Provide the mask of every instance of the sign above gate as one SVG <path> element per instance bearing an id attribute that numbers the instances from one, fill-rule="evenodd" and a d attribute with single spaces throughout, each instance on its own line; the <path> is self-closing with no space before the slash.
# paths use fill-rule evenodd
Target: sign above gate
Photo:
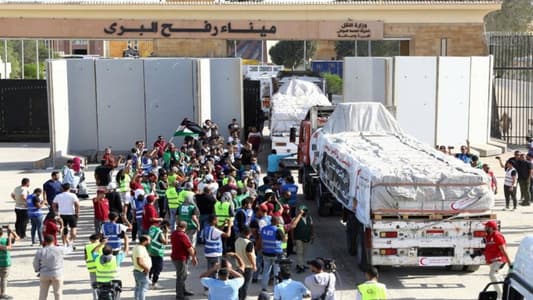
<path id="1" fill-rule="evenodd" d="M 383 39 L 383 31 L 384 23 L 380 21 L 270 21 L 258 20 L 252 21 L 234 20 L 114 20 L 92 19 L 52 19 L 38 18 L 34 19 L 16 18 L 0 18 L 0 38 L 27 38 L 78 39 L 122 39 L 185 38 L 204 39 L 255 40 L 373 40 Z"/>

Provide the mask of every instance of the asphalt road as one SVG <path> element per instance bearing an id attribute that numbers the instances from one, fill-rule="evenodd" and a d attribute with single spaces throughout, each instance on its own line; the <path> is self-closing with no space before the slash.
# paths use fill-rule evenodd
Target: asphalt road
<path id="1" fill-rule="evenodd" d="M 442 268 L 391 268 L 381 272 L 381 281 L 387 285 L 391 299 L 477 299 L 477 295 L 488 282 L 488 266 L 482 266 L 478 271 L 471 273 L 449 271 Z M 31 162 L 46 157 L 50 151 L 45 144 L 28 145 L 20 144 L 0 144 L 0 186 L 4 200 L 0 202 L 0 224 L 14 223 L 15 215 L 13 210 L 14 205 L 9 195 L 15 186 L 19 184 L 22 177 L 30 177 L 32 188 L 39 187 L 49 178 L 50 170 L 31 170 Z M 354 263 L 354 258 L 346 253 L 345 231 L 339 217 L 322 218 L 317 216 L 313 204 L 309 202 L 316 225 L 316 239 L 309 254 L 309 259 L 317 256 L 332 257 L 336 260 L 338 281 L 337 288 L 337 299 L 354 299 L 355 287 L 364 278 Z M 13 265 L 10 271 L 7 293 L 18 299 L 38 299 L 39 282 L 33 271 L 31 263 L 37 247 L 31 247 L 29 239 L 17 243 L 13 251 Z M 508 242 L 510 253 L 513 258 L 519 242 L 525 235 L 533 234 L 532 219 L 533 207 L 520 208 L 516 211 L 503 211 L 503 196 L 500 192 L 497 196 L 495 211 L 502 223 L 502 231 Z M 91 299 L 88 277 L 83 258 L 83 252 L 78 250 L 65 257 L 65 276 L 64 299 Z M 167 255 L 160 283 L 163 288 L 149 291 L 147 299 L 174 299 L 174 268 Z M 85 241 L 92 230 L 92 206 L 90 200 L 83 200 L 80 227 L 79 247 Z M 134 282 L 132 273 L 131 258 L 126 258 L 120 272 L 124 285 L 123 299 L 132 299 Z M 191 273 L 188 282 L 189 287 L 198 294 L 191 299 L 206 299 L 202 292 L 198 277 L 205 269 L 205 259 L 200 259 L 200 265 L 190 269 Z M 490 163 L 498 178 L 500 187 L 503 181 L 503 171 L 494 164 L 495 159 L 485 157 L 484 162 Z M 260 289 L 260 285 L 252 284 L 249 299 L 255 299 Z M 302 280 L 306 274 L 295 274 L 295 279 Z M 89 185 L 94 194 L 94 182 L 90 180 Z M 89 171 L 86 176 L 91 179 L 93 172 Z M 504 160 L 508 155 L 502 155 Z"/>

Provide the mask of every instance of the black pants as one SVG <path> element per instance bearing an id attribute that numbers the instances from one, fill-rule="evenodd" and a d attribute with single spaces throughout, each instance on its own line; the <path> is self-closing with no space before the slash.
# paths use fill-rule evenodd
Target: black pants
<path id="1" fill-rule="evenodd" d="M 505 186 L 504 184 L 504 192 L 506 208 L 509 208 L 510 200 L 511 197 L 513 201 L 513 207 L 515 208 L 517 207 L 516 188 L 516 187 L 513 188 L 511 192 L 510 187 L 511 186 Z"/>
<path id="2" fill-rule="evenodd" d="M 27 209 L 19 209 L 15 208 L 16 218 L 15 227 L 15 231 L 20 238 L 24 239 L 26 236 L 26 231 L 29 220 Z"/>
<path id="3" fill-rule="evenodd" d="M 245 300 L 247 296 L 247 294 L 248 288 L 252 278 L 253 272 L 251 268 L 245 268 L 244 273 L 244 283 L 239 290 L 239 300 Z"/>
<path id="4" fill-rule="evenodd" d="M 159 256 L 150 256 L 151 258 L 152 266 L 149 273 L 149 277 L 152 281 L 153 284 L 157 284 L 160 274 L 163 269 L 163 257 Z"/>
<path id="5" fill-rule="evenodd" d="M 159 196 L 157 203 L 158 203 L 159 215 L 162 218 L 167 219 L 168 207 L 168 202 L 166 196 Z"/>

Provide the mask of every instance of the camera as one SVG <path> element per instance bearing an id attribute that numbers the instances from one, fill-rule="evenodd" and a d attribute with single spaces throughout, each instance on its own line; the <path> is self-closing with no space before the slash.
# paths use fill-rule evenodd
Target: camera
<path id="1" fill-rule="evenodd" d="M 324 263 L 324 271 L 330 273 L 335 273 L 336 271 L 336 267 L 335 260 L 332 258 L 321 257 L 317 257 L 317 259 L 319 259 L 323 261 Z"/>
<path id="2" fill-rule="evenodd" d="M 275 262 L 279 265 L 280 269 L 280 271 L 290 272 L 291 267 L 293 262 L 290 258 L 282 257 L 280 258 L 278 258 Z"/>

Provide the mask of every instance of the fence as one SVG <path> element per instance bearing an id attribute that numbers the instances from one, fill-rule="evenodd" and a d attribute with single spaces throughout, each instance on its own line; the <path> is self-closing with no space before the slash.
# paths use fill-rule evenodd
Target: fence
<path id="1" fill-rule="evenodd" d="M 491 129 L 491 136 L 502 140 L 511 145 L 522 145 L 526 143 L 526 136 L 533 136 L 533 33 L 498 33 L 494 32 L 486 34 L 490 54 L 494 55 L 494 82 L 492 104 Z"/>

